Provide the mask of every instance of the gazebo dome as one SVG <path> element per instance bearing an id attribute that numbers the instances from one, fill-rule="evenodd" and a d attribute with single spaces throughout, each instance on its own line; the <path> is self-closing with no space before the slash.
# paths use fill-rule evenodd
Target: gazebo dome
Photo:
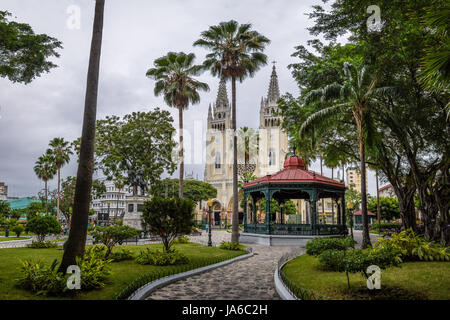
<path id="1" fill-rule="evenodd" d="M 302 169 L 304 170 L 306 168 L 305 163 L 301 157 L 295 155 L 293 156 L 289 156 L 284 162 L 284 169 Z"/>

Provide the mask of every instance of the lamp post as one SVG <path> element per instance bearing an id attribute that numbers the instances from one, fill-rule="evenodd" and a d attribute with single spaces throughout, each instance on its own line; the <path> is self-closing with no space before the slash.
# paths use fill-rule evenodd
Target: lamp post
<path id="1" fill-rule="evenodd" d="M 110 211 L 110 201 L 107 201 L 108 208 L 107 215 L 107 225 L 109 225 L 109 221 Z"/>
<path id="2" fill-rule="evenodd" d="M 211 230 L 211 221 L 212 205 L 212 201 L 210 198 L 207 202 L 209 218 L 208 229 L 208 246 L 212 246 L 212 240 L 211 235 L 212 237 Z"/>
<path id="3" fill-rule="evenodd" d="M 353 217 L 353 203 L 350 201 L 347 202 L 347 207 L 350 211 L 351 213 L 350 226 L 351 230 L 351 234 L 352 238 L 354 238 L 353 233 L 353 226 L 354 222 Z"/>

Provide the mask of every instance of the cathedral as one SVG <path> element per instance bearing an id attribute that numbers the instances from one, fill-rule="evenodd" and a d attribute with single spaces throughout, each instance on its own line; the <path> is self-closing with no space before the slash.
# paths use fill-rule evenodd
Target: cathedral
<path id="1" fill-rule="evenodd" d="M 277 113 L 279 112 L 277 101 L 280 96 L 277 73 L 274 64 L 271 76 L 267 96 L 261 99 L 259 114 L 259 126 L 258 130 L 237 128 L 238 140 L 238 179 L 242 181 L 245 175 L 252 175 L 258 177 L 272 174 L 283 168 L 283 164 L 288 151 L 288 137 L 285 131 L 281 129 L 282 119 Z M 206 144 L 206 162 L 204 180 L 217 188 L 217 196 L 213 201 L 213 210 L 212 223 L 217 226 L 231 223 L 233 200 L 233 132 L 231 128 L 232 120 L 231 104 L 229 100 L 225 81 L 221 80 L 219 86 L 216 102 L 209 106 L 207 123 Z M 206 217 L 206 206 L 203 202 L 199 209 L 202 210 L 202 219 Z M 242 223 L 243 211 L 240 207 L 239 212 L 239 223 Z"/>

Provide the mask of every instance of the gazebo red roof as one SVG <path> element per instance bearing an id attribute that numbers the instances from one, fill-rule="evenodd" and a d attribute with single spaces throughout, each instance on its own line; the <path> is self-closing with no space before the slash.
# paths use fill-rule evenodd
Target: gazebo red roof
<path id="1" fill-rule="evenodd" d="M 362 210 L 357 210 L 359 211 L 354 212 L 353 215 L 362 215 Z M 369 211 L 368 210 L 368 215 L 371 216 L 376 216 L 375 214 Z"/>
<path id="2" fill-rule="evenodd" d="M 338 187 L 345 188 L 345 184 L 319 174 L 311 170 L 307 170 L 303 159 L 297 156 L 291 156 L 285 159 L 284 165 L 284 169 L 272 175 L 268 175 L 251 181 L 243 185 L 246 187 L 266 183 L 316 183 L 324 185 L 336 186 Z"/>

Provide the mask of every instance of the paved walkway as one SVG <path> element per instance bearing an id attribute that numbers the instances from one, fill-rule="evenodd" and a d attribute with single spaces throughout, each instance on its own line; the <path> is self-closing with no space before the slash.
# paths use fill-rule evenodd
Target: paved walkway
<path id="1" fill-rule="evenodd" d="M 249 244 L 253 248 L 254 256 L 211 271 L 182 280 L 176 282 L 157 290 L 150 295 L 146 300 L 276 300 L 280 299 L 274 287 L 273 275 L 280 257 L 284 254 L 298 248 L 291 246 L 274 246 L 270 247 L 261 245 Z M 221 241 L 230 241 L 231 234 L 224 231 L 212 231 L 212 241 L 214 246 L 219 245 Z M 206 244 L 209 236 L 205 232 L 200 236 L 190 236 L 191 241 Z M 362 231 L 354 231 L 354 235 L 359 247 L 362 239 Z M 376 236 L 371 236 L 372 243 L 376 241 Z"/>

